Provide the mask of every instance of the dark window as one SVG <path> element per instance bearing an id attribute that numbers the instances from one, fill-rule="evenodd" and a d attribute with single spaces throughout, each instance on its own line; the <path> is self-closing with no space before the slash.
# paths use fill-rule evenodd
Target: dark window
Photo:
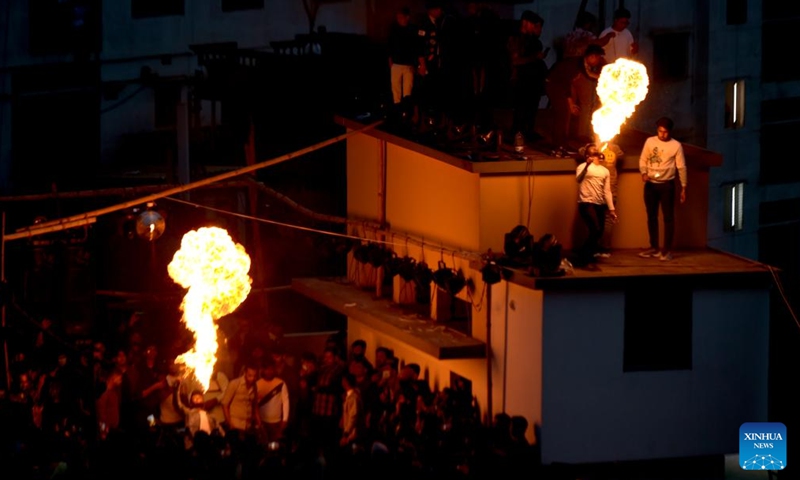
<path id="1" fill-rule="evenodd" d="M 800 97 L 790 97 L 763 101 L 761 108 L 761 118 L 762 124 L 769 123 L 785 122 L 800 119 Z"/>
<path id="2" fill-rule="evenodd" d="M 759 229 L 759 261 L 775 267 L 781 270 L 780 275 L 783 279 L 790 278 L 796 281 L 800 280 L 800 251 L 797 247 L 800 242 L 800 221 L 788 224 L 763 227 Z M 784 284 L 784 291 L 791 297 L 799 297 L 800 288 L 788 288 Z M 779 310 L 785 313 L 786 309 L 782 301 L 778 301 Z M 792 320 L 787 319 L 790 325 Z"/>
<path id="3" fill-rule="evenodd" d="M 800 80 L 800 63 L 793 61 L 788 61 L 785 52 L 788 47 L 795 44 L 797 36 L 795 32 L 800 31 L 800 18 L 791 18 L 763 23 L 762 29 L 762 76 L 764 81 L 768 82 L 779 81 Z"/>
<path id="4" fill-rule="evenodd" d="M 759 206 L 759 225 L 765 225 L 790 222 L 800 222 L 800 198 L 763 202 Z"/>
<path id="5" fill-rule="evenodd" d="M 783 0 L 763 0 L 762 5 L 762 14 L 763 20 L 779 20 L 791 17 L 800 17 L 800 2 L 795 2 Z"/>
<path id="6" fill-rule="evenodd" d="M 727 25 L 741 25 L 747 23 L 747 0 L 727 0 L 726 17 Z"/>
<path id="7" fill-rule="evenodd" d="M 40 55 L 99 52 L 101 43 L 101 2 L 97 0 L 72 0 L 68 1 L 50 0 L 29 1 L 29 46 L 31 55 Z"/>
<path id="8" fill-rule="evenodd" d="M 654 70 L 653 75 L 655 80 L 669 81 L 670 80 L 682 80 L 687 78 L 689 73 L 689 33 L 681 32 L 673 32 L 669 33 L 662 33 L 654 36 L 653 41 Z"/>
<path id="9" fill-rule="evenodd" d="M 175 127 L 177 124 L 177 107 L 180 100 L 181 91 L 179 85 L 168 84 L 157 86 L 154 90 L 155 102 L 155 128 L 164 128 Z"/>
<path id="10" fill-rule="evenodd" d="M 471 326 L 472 304 L 470 301 L 466 301 L 450 294 L 441 288 L 437 287 L 436 294 L 437 298 L 436 307 L 437 322 L 440 322 L 449 328 L 471 336 Z"/>
<path id="11" fill-rule="evenodd" d="M 774 124 L 762 124 L 760 139 L 760 184 L 774 184 L 800 182 L 800 169 L 788 167 L 786 145 L 786 140 L 794 137 L 800 129 L 800 119 L 794 121 Z"/>
<path id="12" fill-rule="evenodd" d="M 185 7 L 184 0 L 131 0 L 131 13 L 133 18 L 144 18 L 164 16 L 177 16 L 184 15 Z"/>
<path id="13" fill-rule="evenodd" d="M 676 370 L 687 370 L 692 368 L 692 291 L 674 280 L 655 278 L 648 278 L 640 281 L 625 292 L 625 310 L 623 368 L 623 372 Z"/>
<path id="14" fill-rule="evenodd" d="M 262 9 L 264 8 L 264 0 L 222 0 L 221 6 L 223 12 L 228 12 L 241 10 Z"/>

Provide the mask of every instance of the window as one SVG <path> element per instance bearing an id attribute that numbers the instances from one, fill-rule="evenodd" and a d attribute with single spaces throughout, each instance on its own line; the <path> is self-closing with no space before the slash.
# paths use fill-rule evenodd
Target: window
<path id="1" fill-rule="evenodd" d="M 146 18 L 164 16 L 183 16 L 185 9 L 184 0 L 131 0 L 131 14 L 133 18 Z"/>
<path id="2" fill-rule="evenodd" d="M 692 368 L 692 291 L 675 280 L 656 278 L 643 279 L 625 292 L 625 305 L 623 367 L 623 372 L 678 370 L 688 370 Z"/>
<path id="3" fill-rule="evenodd" d="M 461 299 L 450 294 L 442 288 L 436 287 L 436 318 L 437 322 L 441 322 L 449 328 L 460 332 L 466 335 L 471 335 L 472 303 Z"/>
<path id="4" fill-rule="evenodd" d="M 800 169 L 790 167 L 787 160 L 786 142 L 800 131 L 800 119 L 785 123 L 767 124 L 762 123 L 760 137 L 760 171 L 759 181 L 763 184 L 778 184 L 800 182 Z"/>
<path id="5" fill-rule="evenodd" d="M 727 0 L 726 13 L 726 21 L 728 25 L 741 25 L 747 23 L 747 0 Z"/>
<path id="6" fill-rule="evenodd" d="M 761 104 L 760 161 L 760 184 L 775 184 L 796 182 L 800 181 L 800 170 L 786 167 L 786 140 L 794 137 L 800 129 L 800 97 L 789 97 L 764 101 Z"/>
<path id="7" fill-rule="evenodd" d="M 800 63 L 787 61 L 784 52 L 787 45 L 795 45 L 796 33 L 800 28 L 800 2 L 792 2 L 777 0 L 765 0 L 762 4 L 762 46 L 761 50 L 762 66 L 762 77 L 765 82 L 795 80 L 800 80 Z"/>
<path id="8" fill-rule="evenodd" d="M 734 232 L 742 229 L 744 182 L 735 182 L 729 184 L 723 185 L 724 195 L 724 223 L 723 227 L 725 232 Z"/>
<path id="9" fill-rule="evenodd" d="M 745 84 L 744 80 L 733 80 L 725 83 L 725 128 L 732 129 L 742 128 L 744 125 L 745 103 Z"/>
<path id="10" fill-rule="evenodd" d="M 222 0 L 221 7 L 223 12 L 227 12 L 243 10 L 260 9 L 264 9 L 264 0 Z"/>
<path id="11" fill-rule="evenodd" d="M 101 2 L 94 0 L 74 0 L 70 2 L 55 0 L 41 0 L 29 3 L 29 47 L 31 55 L 42 55 L 99 52 L 101 43 Z"/>
<path id="12" fill-rule="evenodd" d="M 800 198 L 789 199 L 765 202 L 761 202 L 759 206 L 759 225 L 767 225 L 794 222 L 800 222 Z"/>
<path id="13" fill-rule="evenodd" d="M 689 33 L 685 32 L 670 32 L 655 35 L 653 39 L 653 55 L 654 61 L 653 76 L 655 80 L 667 81 L 676 80 L 682 80 L 687 78 L 689 73 Z"/>

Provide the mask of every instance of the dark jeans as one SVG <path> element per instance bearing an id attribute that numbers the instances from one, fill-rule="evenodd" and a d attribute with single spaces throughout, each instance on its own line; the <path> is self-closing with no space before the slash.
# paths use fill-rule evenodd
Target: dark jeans
<path id="1" fill-rule="evenodd" d="M 675 185 L 673 181 L 663 183 L 646 182 L 644 190 L 644 200 L 646 209 L 649 238 L 651 248 L 659 250 L 659 234 L 658 213 L 660 204 L 664 222 L 664 246 L 663 251 L 667 252 L 671 251 L 673 246 L 674 228 Z"/>
<path id="2" fill-rule="evenodd" d="M 579 254 L 584 260 L 589 261 L 593 258 L 594 254 L 599 252 L 600 248 L 599 242 L 602 236 L 604 231 L 607 206 L 590 203 L 578 203 L 579 213 L 589 231 L 588 236 L 584 244 L 581 248 Z"/>

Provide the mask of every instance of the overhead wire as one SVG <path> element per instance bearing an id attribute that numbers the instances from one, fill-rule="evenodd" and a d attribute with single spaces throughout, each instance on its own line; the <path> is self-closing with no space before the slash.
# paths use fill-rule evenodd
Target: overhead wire
<path id="1" fill-rule="evenodd" d="M 209 206 L 173 197 L 168 196 L 163 198 L 177 203 L 204 209 L 248 220 L 289 228 L 358 241 L 365 241 L 373 243 L 396 247 L 407 246 L 409 240 L 416 240 L 410 236 L 393 233 L 391 240 L 380 240 L 376 234 L 374 238 L 367 238 L 366 236 L 354 235 L 298 225 L 265 218 L 240 213 Z M 476 259 L 480 257 L 479 253 L 460 250 L 449 249 L 423 241 L 417 240 L 416 241 L 423 250 L 426 248 L 440 250 L 449 254 L 456 255 L 466 259 Z M 361 227 L 365 230 L 370 230 L 377 234 L 379 229 L 375 227 L 368 226 L 364 223 Z M 403 241 L 399 242 L 393 239 L 397 236 L 404 237 Z M 353 224 L 357 224 L 360 222 L 354 221 Z"/>
<path id="2" fill-rule="evenodd" d="M 790 315 L 797 326 L 800 330 L 800 322 L 791 305 L 786 295 L 781 282 L 773 267 L 768 265 L 768 268 L 772 276 L 772 278 L 785 305 Z"/>

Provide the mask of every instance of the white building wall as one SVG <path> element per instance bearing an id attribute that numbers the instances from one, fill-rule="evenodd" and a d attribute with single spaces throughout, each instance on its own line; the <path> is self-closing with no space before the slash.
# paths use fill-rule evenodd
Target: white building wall
<path id="1" fill-rule="evenodd" d="M 768 326 L 768 292 L 764 290 L 698 290 L 693 296 L 693 369 L 685 371 L 623 373 L 624 319 L 624 292 L 566 293 L 546 293 L 544 301 L 544 324 L 542 442 L 543 463 L 562 462 L 569 463 L 634 460 L 731 453 L 738 450 L 738 427 L 745 422 L 766 421 L 767 408 Z"/>
<path id="2" fill-rule="evenodd" d="M 503 330 L 494 334 L 501 334 L 502 351 L 494 351 L 495 356 L 503 358 L 502 367 L 502 378 L 503 391 L 502 404 L 494 410 L 504 412 L 512 416 L 524 416 L 529 424 L 527 435 L 529 441 L 539 443 L 534 433 L 542 424 L 542 384 L 543 292 L 539 290 L 534 290 L 503 281 L 497 285 L 498 294 L 504 293 L 505 306 L 504 311 L 506 315 L 505 321 L 497 322 Z"/>

